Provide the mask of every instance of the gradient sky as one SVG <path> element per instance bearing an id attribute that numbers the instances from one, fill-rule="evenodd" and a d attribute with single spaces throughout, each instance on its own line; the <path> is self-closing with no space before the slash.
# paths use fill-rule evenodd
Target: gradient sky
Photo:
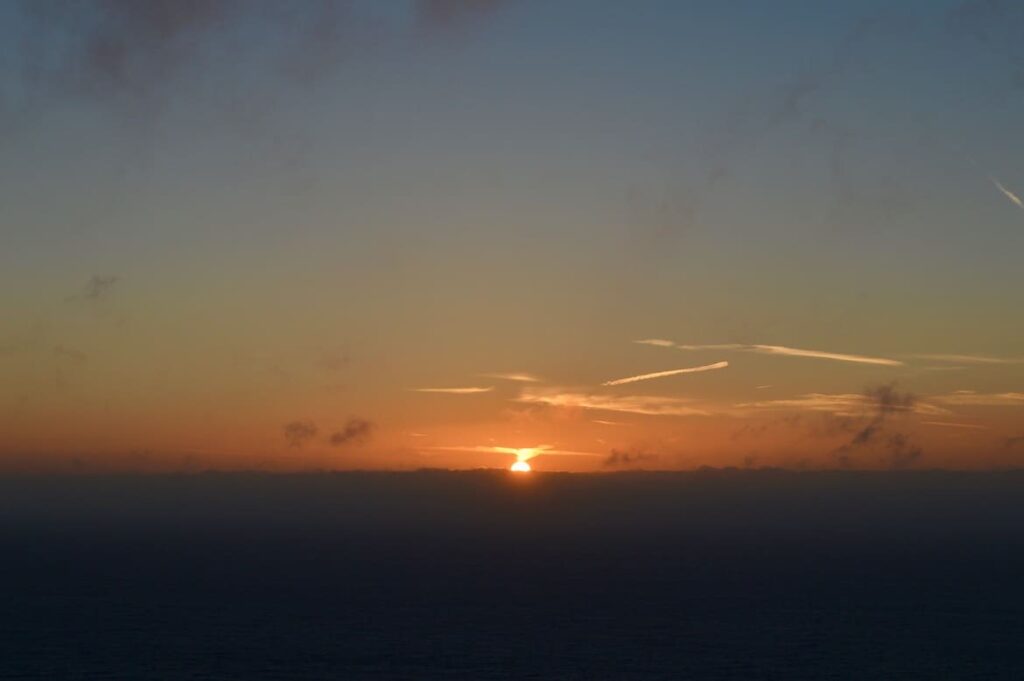
<path id="1" fill-rule="evenodd" d="M 509 466 L 514 456 L 490 449 L 540 446 L 585 455 L 541 455 L 531 463 L 546 471 L 719 466 L 992 468 L 1019 465 L 1024 455 L 1024 151 L 1024 5 L 1008 0 L 885 2 L 642 2 L 450 0 L 279 3 L 230 0 L 39 2 L 0 3 L 0 469 L 49 470 L 320 469 Z M 711 365 L 708 369 L 627 382 L 618 379 Z"/>

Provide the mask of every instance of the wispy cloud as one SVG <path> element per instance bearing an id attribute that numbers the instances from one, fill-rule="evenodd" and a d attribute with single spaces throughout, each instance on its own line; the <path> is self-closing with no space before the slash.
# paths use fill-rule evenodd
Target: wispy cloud
<path id="1" fill-rule="evenodd" d="M 490 392 L 494 389 L 492 385 L 485 387 L 435 387 L 415 388 L 409 389 L 415 392 L 428 393 L 461 394 L 474 394 Z"/>
<path id="2" fill-rule="evenodd" d="M 490 373 L 480 374 L 481 377 L 494 379 L 528 383 L 532 383 L 541 382 L 542 379 L 534 375 L 528 373 L 512 372 L 510 373 Z"/>
<path id="3" fill-rule="evenodd" d="M 851 354 L 796 348 L 784 346 L 757 344 L 708 344 L 694 345 L 680 344 L 664 339 L 645 339 L 634 342 L 659 347 L 669 347 L 674 349 L 691 351 L 704 350 L 734 351 L 820 359 L 865 364 L 889 366 L 903 366 L 904 362 L 893 359 Z"/>
<path id="4" fill-rule="evenodd" d="M 707 411 L 691 406 L 690 400 L 683 398 L 652 396 L 617 396 L 578 392 L 556 388 L 543 389 L 537 388 L 526 388 L 516 400 L 520 402 L 561 407 L 577 408 L 649 415 L 670 416 L 682 416 L 709 415 Z"/>
<path id="5" fill-rule="evenodd" d="M 791 409 L 827 412 L 848 416 L 855 416 L 862 415 L 867 407 L 863 395 L 853 393 L 837 394 L 809 393 L 794 398 L 766 400 L 736 404 L 736 408 L 747 409 L 782 410 Z"/>
<path id="6" fill-rule="evenodd" d="M 1023 211 L 1024 209 L 1024 201 L 1016 194 L 1001 183 L 998 179 L 990 175 L 990 179 L 996 188 L 1010 201 Z"/>
<path id="7" fill-rule="evenodd" d="M 968 406 L 1024 406 L 1024 393 L 1018 392 L 988 393 L 980 393 L 970 390 L 960 390 L 950 394 L 935 397 L 934 399 L 944 404 Z"/>
<path id="8" fill-rule="evenodd" d="M 878 402 L 867 395 L 854 393 L 833 394 L 815 393 L 807 393 L 794 398 L 759 401 L 737 404 L 736 408 L 745 409 L 783 410 L 791 409 L 832 413 L 841 416 L 862 416 L 875 410 Z M 889 411 L 910 411 L 922 415 L 945 415 L 951 412 L 938 406 L 916 400 L 910 403 L 886 405 Z"/>
<path id="9" fill-rule="evenodd" d="M 599 457 L 603 455 L 590 452 L 556 449 L 552 445 L 543 444 L 521 448 L 502 446 L 468 445 L 437 446 L 427 447 L 423 449 L 438 451 L 449 451 L 502 454 L 515 456 L 518 461 L 527 461 L 541 455 Z"/>
<path id="10" fill-rule="evenodd" d="M 913 358 L 944 362 L 957 363 L 988 364 L 1017 364 L 1024 363 L 1024 358 L 1005 358 L 982 355 L 962 354 L 924 353 L 909 355 Z"/>
<path id="11" fill-rule="evenodd" d="M 988 427 L 982 425 L 974 424 L 952 422 L 936 421 L 922 421 L 921 424 L 941 427 L 961 429 L 984 430 L 988 430 Z"/>
<path id="12" fill-rule="evenodd" d="M 722 361 L 711 364 L 695 367 L 676 369 L 657 372 L 633 376 L 604 382 L 602 385 L 607 386 L 614 386 L 683 374 L 703 372 L 725 368 L 729 366 L 728 361 Z"/>
<path id="13" fill-rule="evenodd" d="M 644 339 L 640 340 L 634 341 L 635 343 L 649 345 L 659 347 L 667 347 L 669 348 L 676 347 L 676 345 L 673 341 L 662 339 Z"/>

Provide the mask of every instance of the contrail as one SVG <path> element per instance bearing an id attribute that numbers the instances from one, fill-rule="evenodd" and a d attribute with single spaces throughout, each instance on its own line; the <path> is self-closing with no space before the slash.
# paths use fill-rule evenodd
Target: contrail
<path id="1" fill-rule="evenodd" d="M 904 366 L 903 362 L 891 359 L 796 348 L 784 346 L 757 344 L 720 344 L 686 345 L 679 344 L 663 339 L 647 339 L 634 341 L 635 343 L 660 347 L 669 347 L 681 350 L 710 350 L 735 351 L 833 360 L 847 362 L 891 366 Z"/>
<path id="2" fill-rule="evenodd" d="M 493 390 L 493 385 L 486 387 L 461 387 L 439 388 L 415 388 L 409 389 L 415 392 L 432 393 L 461 394 L 472 394 L 489 392 Z"/>
<path id="3" fill-rule="evenodd" d="M 602 383 L 603 386 L 615 386 L 653 379 L 688 373 L 694 373 L 720 369 L 728 367 L 729 363 L 725 360 L 712 364 L 696 367 L 677 369 L 651 373 L 613 380 Z"/>
<path id="4" fill-rule="evenodd" d="M 991 181 L 1000 192 L 1020 209 L 1024 210 L 1024 201 L 1016 194 L 1003 185 L 1000 181 L 993 176 L 989 176 Z"/>
<path id="5" fill-rule="evenodd" d="M 922 359 L 946 362 L 984 364 L 1015 364 L 1024 363 L 1024 358 L 1008 358 L 979 355 L 949 354 L 930 354 L 926 353 L 922 354 L 909 355 L 912 357 Z"/>
<path id="6" fill-rule="evenodd" d="M 768 354 L 772 354 L 834 360 L 847 362 L 893 366 L 902 366 L 903 362 L 896 360 L 848 354 L 792 348 L 783 346 L 753 345 L 753 351 Z"/>

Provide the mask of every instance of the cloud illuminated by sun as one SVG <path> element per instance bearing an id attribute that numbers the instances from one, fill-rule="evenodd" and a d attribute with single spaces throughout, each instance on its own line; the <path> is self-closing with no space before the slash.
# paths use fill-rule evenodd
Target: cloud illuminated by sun
<path id="1" fill-rule="evenodd" d="M 520 448 L 499 446 L 435 446 L 423 448 L 428 450 L 457 451 L 504 454 L 516 456 L 516 460 L 509 469 L 516 472 L 527 472 L 531 470 L 528 461 L 540 455 L 600 457 L 604 455 L 596 453 L 554 449 L 552 445 L 543 444 L 530 447 L 524 447 Z"/>

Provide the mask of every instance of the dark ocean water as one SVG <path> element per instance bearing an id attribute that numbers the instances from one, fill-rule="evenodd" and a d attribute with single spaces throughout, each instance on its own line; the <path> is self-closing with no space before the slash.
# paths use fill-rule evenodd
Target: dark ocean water
<path id="1" fill-rule="evenodd" d="M 291 476 L 221 475 L 216 476 L 0 479 L 0 679 L 1024 679 L 1024 474 L 719 472 L 588 476 L 426 473 Z"/>

